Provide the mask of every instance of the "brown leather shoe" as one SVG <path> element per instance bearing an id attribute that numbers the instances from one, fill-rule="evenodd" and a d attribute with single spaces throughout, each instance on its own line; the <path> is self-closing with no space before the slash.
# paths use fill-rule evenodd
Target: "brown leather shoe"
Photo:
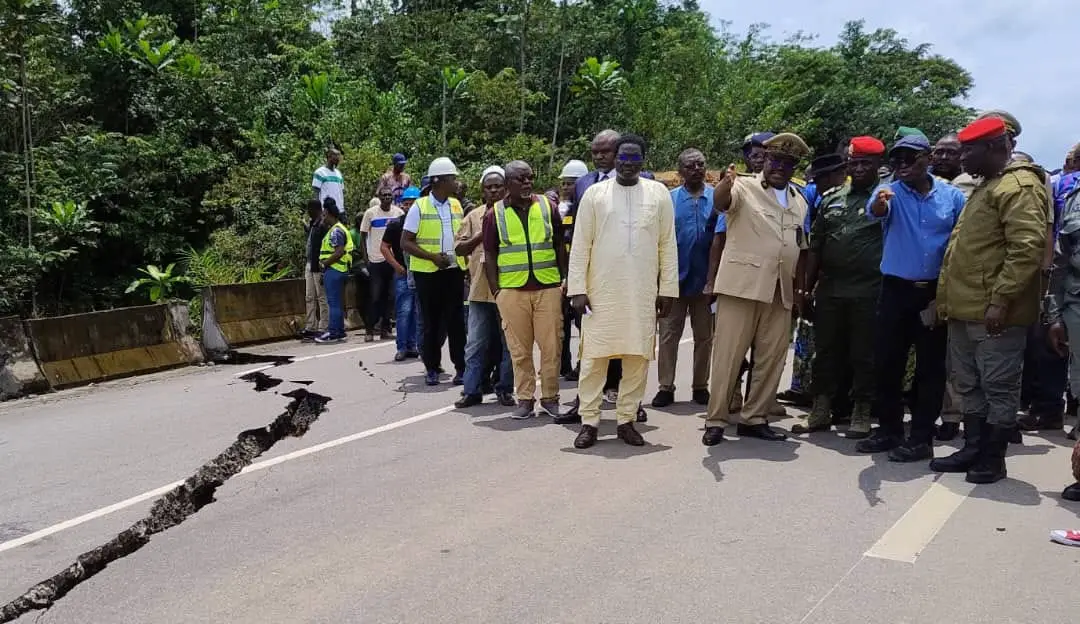
<path id="1" fill-rule="evenodd" d="M 646 443 L 640 433 L 636 431 L 633 423 L 624 423 L 617 426 L 617 437 L 622 440 L 627 444 L 633 446 L 642 446 Z"/>
<path id="2" fill-rule="evenodd" d="M 594 445 L 597 440 L 598 431 L 597 428 L 589 425 L 582 425 L 581 429 L 574 442 L 575 449 L 585 449 Z"/>

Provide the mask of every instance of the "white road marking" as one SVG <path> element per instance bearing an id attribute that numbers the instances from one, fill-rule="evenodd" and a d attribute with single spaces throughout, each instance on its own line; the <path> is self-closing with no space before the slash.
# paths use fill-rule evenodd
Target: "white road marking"
<path id="1" fill-rule="evenodd" d="M 263 371 L 285 365 L 322 358 L 331 357 L 373 349 L 386 346 L 397 345 L 393 340 L 376 344 L 368 345 L 321 353 L 307 356 L 297 357 L 292 360 L 287 364 L 280 365 L 274 364 L 268 364 L 238 373 L 232 376 L 239 377 L 257 372 Z"/>
<path id="2" fill-rule="evenodd" d="M 921 552 L 931 541 L 969 495 L 975 486 L 962 480 L 959 475 L 943 475 L 938 478 L 915 504 L 866 552 L 865 556 L 913 564 Z"/>
<path id="3" fill-rule="evenodd" d="M 457 408 L 451 405 L 359 432 L 301 449 L 273 458 L 251 464 L 239 474 L 246 474 L 262 470 L 290 461 L 426 420 L 452 411 Z M 0 543 L 0 553 L 33 543 L 61 532 L 122 510 L 165 494 L 184 482 L 176 481 L 171 483 L 77 517 L 45 528 L 15 539 Z M 375 345 L 369 345 L 297 358 L 292 362 L 297 362 L 346 354 L 375 348 L 394 343 L 383 343 Z M 272 368 L 272 364 L 234 375 L 239 376 Z M 692 338 L 680 340 L 680 344 L 692 342 Z"/>
<path id="4" fill-rule="evenodd" d="M 77 517 L 45 528 L 15 539 L 0 543 L 0 553 L 26 545 L 80 525 L 163 495 L 180 485 L 184 481 L 176 481 Z M 245 474 L 266 469 L 285 462 L 297 459 L 349 443 L 429 419 L 453 411 L 456 407 L 448 406 L 339 438 L 305 448 L 280 456 L 251 464 L 239 474 Z"/>

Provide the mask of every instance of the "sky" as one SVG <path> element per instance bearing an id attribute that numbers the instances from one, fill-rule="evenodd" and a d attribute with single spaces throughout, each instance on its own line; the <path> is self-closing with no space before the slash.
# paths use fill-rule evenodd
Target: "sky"
<path id="1" fill-rule="evenodd" d="M 845 21 L 864 19 L 868 29 L 892 28 L 912 44 L 931 43 L 933 52 L 953 59 L 972 74 L 974 85 L 965 104 L 979 110 L 1001 108 L 1015 115 L 1023 127 L 1017 148 L 1033 155 L 1038 163 L 1052 170 L 1062 165 L 1066 151 L 1080 140 L 1080 75 L 1067 60 L 1077 30 L 1071 16 L 1075 0 L 905 0 L 898 2 L 836 0 L 814 3 L 803 0 L 773 0 L 761 6 L 755 2 L 732 2 L 728 0 L 699 0 L 701 8 L 709 13 L 718 28 L 723 20 L 731 33 L 745 33 L 750 24 L 769 23 L 768 36 L 779 41 L 799 31 L 816 35 L 821 46 L 833 45 Z"/>

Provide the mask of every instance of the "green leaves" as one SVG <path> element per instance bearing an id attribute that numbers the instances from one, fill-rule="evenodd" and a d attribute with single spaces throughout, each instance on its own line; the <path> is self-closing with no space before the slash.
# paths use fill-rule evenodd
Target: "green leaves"
<path id="1" fill-rule="evenodd" d="M 622 95 L 622 90 L 626 84 L 626 80 L 623 76 L 618 62 L 611 60 L 600 61 L 595 57 L 588 57 L 579 67 L 573 78 L 570 88 L 571 93 L 577 96 L 590 99 L 617 98 Z"/>
<path id="2" fill-rule="evenodd" d="M 171 298 L 178 286 L 189 282 L 188 277 L 173 275 L 175 263 L 171 263 L 163 270 L 155 265 L 149 265 L 145 268 L 138 269 L 138 271 L 146 276 L 135 280 L 126 289 L 125 294 L 129 294 L 139 290 L 147 290 L 150 303 L 156 303 L 162 300 Z"/>

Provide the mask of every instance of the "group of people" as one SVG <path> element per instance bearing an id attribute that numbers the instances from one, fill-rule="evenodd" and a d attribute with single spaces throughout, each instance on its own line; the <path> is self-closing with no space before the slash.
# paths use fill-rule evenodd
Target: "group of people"
<path id="1" fill-rule="evenodd" d="M 835 152 L 813 158 L 806 185 L 793 176 L 811 149 L 795 133 L 755 133 L 745 139 L 742 168 L 732 164 L 710 186 L 703 151 L 687 148 L 678 158 L 679 187 L 670 190 L 643 169 L 648 147 L 640 137 L 604 130 L 591 142 L 593 172 L 580 160 L 565 164 L 559 189 L 539 191 L 530 164 L 517 160 L 482 171 L 482 205 L 471 206 L 455 163 L 443 156 L 432 161 L 419 187 L 404 172 L 405 156 L 397 154 L 352 234 L 344 227 L 337 152 L 332 149 L 313 183 L 308 252 L 309 313 L 305 334 L 322 343 L 343 339 L 342 294 L 356 239 L 366 272 L 367 340 L 390 336 L 391 308 L 397 324 L 397 361 L 420 356 L 429 386 L 442 382 L 442 347 L 448 342 L 454 384 L 463 386 L 459 409 L 478 405 L 489 392 L 519 420 L 543 414 L 560 423 L 581 422 L 574 446 L 585 449 L 596 443 L 602 402 L 614 403 L 618 438 L 631 445 L 645 444 L 634 424 L 648 419 L 642 404 L 650 359 L 658 358 L 659 390 L 650 403 L 660 409 L 676 401 L 675 364 L 688 315 L 693 337 L 691 400 L 705 407 L 704 445 L 720 444 L 732 422 L 739 436 L 774 441 L 788 437 L 768 420 L 785 412 L 776 395 L 794 333 L 797 344 L 794 383 L 780 398 L 805 402 L 810 414 L 791 433 L 814 434 L 844 423 L 859 452 L 885 453 L 896 462 L 928 461 L 932 471 L 964 473 L 972 483 L 992 483 L 1006 477 L 1005 456 L 1021 430 L 1062 430 L 1067 380 L 1080 389 L 1080 367 L 1069 368 L 1070 351 L 1080 351 L 1080 308 L 1080 148 L 1071 150 L 1060 173 L 1050 174 L 1015 149 L 1021 123 L 1004 111 L 991 111 L 933 144 L 919 129 L 900 127 L 890 147 L 874 136 L 853 137 Z M 934 458 L 934 441 L 957 436 L 963 423 L 964 447 L 949 456 Z M 559 397 L 559 377 L 578 381 L 578 395 L 565 411 Z M 576 367 L 569 349 L 570 327 L 580 330 Z M 1062 496 L 1080 501 L 1079 482 Z M 1073 464 L 1080 482 L 1080 445 Z M 905 405 L 912 413 L 909 429 L 904 426 Z M 324 289 L 329 312 L 318 304 Z"/>

